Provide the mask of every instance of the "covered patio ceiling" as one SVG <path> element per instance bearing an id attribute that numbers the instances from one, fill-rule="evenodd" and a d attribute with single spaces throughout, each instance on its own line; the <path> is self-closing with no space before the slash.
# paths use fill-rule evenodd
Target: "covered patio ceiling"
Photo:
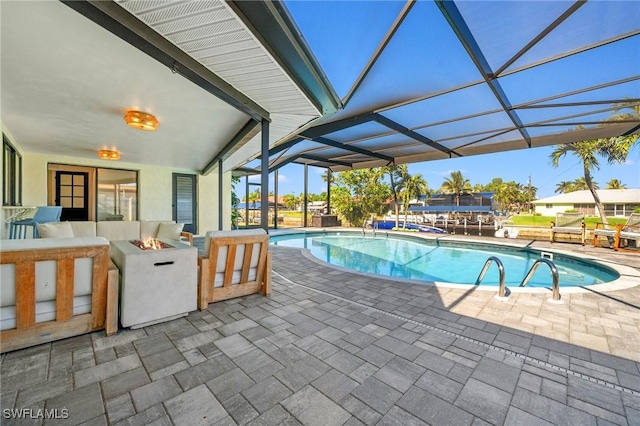
<path id="1" fill-rule="evenodd" d="M 640 106 L 640 2 L 624 1 L 303 1 L 291 0 L 279 5 L 279 11 L 297 26 L 293 30 L 309 45 L 341 100 L 343 107 L 336 114 L 319 118 L 269 149 L 269 167 L 271 172 L 291 162 L 340 170 L 424 161 L 528 148 L 636 133 L 640 127 L 639 119 L 610 121 L 612 113 L 622 105 Z"/>
<path id="2" fill-rule="evenodd" d="M 207 173 L 222 160 L 225 172 L 260 153 L 262 123 L 268 122 L 268 144 L 273 145 L 313 119 L 336 110 L 338 101 L 312 67 L 293 67 L 299 63 L 309 63 L 305 52 L 273 28 L 280 37 L 279 46 L 271 47 L 253 29 L 240 8 L 222 0 L 179 1 L 149 0 L 145 1 L 4 1 L 0 2 L 1 34 L 1 97 L 3 130 L 23 152 L 79 158 L 96 159 L 99 149 L 114 149 L 121 152 L 121 162 L 163 166 Z M 141 110 L 156 115 L 161 125 L 155 132 L 137 131 L 126 126 L 123 117 L 126 110 Z"/>

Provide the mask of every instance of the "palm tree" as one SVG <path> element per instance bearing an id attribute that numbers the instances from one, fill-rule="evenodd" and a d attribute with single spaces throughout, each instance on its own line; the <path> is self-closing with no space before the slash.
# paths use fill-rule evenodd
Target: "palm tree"
<path id="1" fill-rule="evenodd" d="M 402 189 L 404 185 L 404 180 L 409 176 L 408 172 L 408 168 L 406 164 L 401 165 L 397 165 L 396 164 L 383 167 L 384 173 L 388 174 L 390 181 L 390 186 L 392 194 L 394 200 L 395 210 L 395 227 L 398 228 L 399 226 L 399 193 Z"/>
<path id="2" fill-rule="evenodd" d="M 403 209 L 405 214 L 404 227 L 406 228 L 410 203 L 411 199 L 417 198 L 421 195 L 427 193 L 428 189 L 428 185 L 421 174 L 409 175 L 407 174 L 403 179 L 403 185 L 401 195 L 403 203 Z"/>
<path id="3" fill-rule="evenodd" d="M 611 179 L 607 184 L 607 189 L 625 189 L 627 188 L 626 184 L 623 184 L 620 180 L 616 179 Z"/>
<path id="4" fill-rule="evenodd" d="M 636 126 L 636 131 L 620 136 L 601 139 L 574 142 L 563 145 L 558 145 L 551 155 L 553 165 L 557 167 L 561 158 L 569 152 L 581 159 L 583 166 L 585 183 L 592 194 L 603 224 L 608 228 L 608 224 L 603 205 L 596 191 L 597 185 L 592 181 L 591 170 L 599 168 L 598 156 L 605 158 L 608 163 L 623 163 L 626 159 L 629 152 L 640 140 Z M 638 120 L 640 116 L 640 105 L 635 102 L 623 102 L 617 105 L 609 121 L 613 122 L 625 120 Z"/>
<path id="5" fill-rule="evenodd" d="M 457 207 L 460 205 L 460 195 L 472 192 L 472 188 L 469 180 L 465 178 L 460 171 L 455 171 L 451 173 L 450 177 L 445 179 L 441 186 L 442 191 L 447 194 L 453 194 L 455 197 Z"/>
<path id="6" fill-rule="evenodd" d="M 332 171 L 329 169 L 328 169 L 323 172 L 321 176 L 322 181 L 326 183 L 329 182 L 330 185 L 333 185 L 334 181 L 334 177 Z"/>
<path id="7" fill-rule="evenodd" d="M 585 177 L 581 177 L 574 180 L 573 183 L 574 187 L 574 191 L 583 190 L 589 190 L 589 186 L 586 181 Z M 599 184 L 595 181 L 591 181 L 594 189 L 599 189 Z"/>
<path id="8" fill-rule="evenodd" d="M 286 194 L 283 196 L 283 200 L 286 208 L 290 210 L 294 210 L 296 207 L 298 203 L 298 197 L 294 194 Z"/>
<path id="9" fill-rule="evenodd" d="M 556 193 L 560 193 L 564 194 L 572 192 L 575 190 L 574 182 L 572 181 L 561 181 L 560 183 L 556 184 L 556 188 L 554 192 Z"/>

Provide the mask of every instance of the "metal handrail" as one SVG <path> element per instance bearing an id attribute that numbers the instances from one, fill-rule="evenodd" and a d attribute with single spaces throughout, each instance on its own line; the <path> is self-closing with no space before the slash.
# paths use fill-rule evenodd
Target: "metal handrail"
<path id="1" fill-rule="evenodd" d="M 552 289 L 553 296 L 552 297 L 554 301 L 560 301 L 559 282 L 559 275 L 558 270 L 554 263 L 550 260 L 546 258 L 541 258 L 536 260 L 525 277 L 519 287 L 525 287 L 541 263 L 547 264 L 550 268 L 553 280 Z"/>
<path id="2" fill-rule="evenodd" d="M 378 223 L 372 220 L 372 233 L 374 238 L 376 235 L 376 231 L 378 228 Z M 362 230 L 363 232 L 363 237 L 366 236 L 366 226 L 369 220 L 370 219 L 365 219 Z"/>
<path id="3" fill-rule="evenodd" d="M 475 285 L 479 285 L 483 279 L 492 261 L 497 265 L 499 273 L 499 287 L 498 296 L 502 298 L 507 297 L 508 290 L 505 286 L 505 271 L 504 266 L 500 259 L 494 256 L 492 256 L 487 259 L 476 281 Z"/>

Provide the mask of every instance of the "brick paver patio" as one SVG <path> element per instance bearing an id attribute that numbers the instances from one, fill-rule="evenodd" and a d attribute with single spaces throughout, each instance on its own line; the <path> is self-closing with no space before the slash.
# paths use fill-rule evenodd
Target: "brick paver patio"
<path id="1" fill-rule="evenodd" d="M 563 294 L 564 305 L 548 304 L 548 294 L 513 294 L 506 303 L 495 300 L 492 292 L 412 285 L 335 270 L 305 257 L 300 250 L 274 247 L 274 290 L 270 299 L 257 295 L 209 305 L 208 310 L 192 312 L 188 317 L 107 337 L 98 332 L 1 355 L 1 386 L 2 424 L 259 425 L 459 425 L 506 424 L 537 425 L 640 424 L 640 286 L 607 293 Z M 638 268 L 640 257 L 573 245 L 570 250 L 587 251 Z M 8 419 L 11 408 L 35 417 L 43 408 L 68 419 Z"/>

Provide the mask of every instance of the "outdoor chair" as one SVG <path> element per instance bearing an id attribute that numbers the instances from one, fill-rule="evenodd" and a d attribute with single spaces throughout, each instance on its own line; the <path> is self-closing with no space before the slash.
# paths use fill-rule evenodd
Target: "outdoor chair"
<path id="1" fill-rule="evenodd" d="M 205 236 L 203 253 L 198 258 L 199 273 L 198 288 L 198 308 L 202 310 L 206 309 L 209 303 L 261 292 L 268 297 L 271 292 L 271 254 L 268 250 L 269 236 L 263 229 L 250 229 L 248 230 L 218 231 L 210 231 Z"/>
<path id="2" fill-rule="evenodd" d="M 40 206 L 36 211 L 32 218 L 14 221 L 10 223 L 10 232 L 9 239 L 20 239 L 27 238 L 27 227 L 32 226 L 32 238 L 38 238 L 39 236 L 37 224 L 53 222 L 59 222 L 61 214 L 62 207 L 58 206 Z"/>
<path id="3" fill-rule="evenodd" d="M 624 225 L 618 225 L 616 235 L 614 239 L 614 249 L 616 250 L 640 252 L 640 213 L 632 213 L 627 221 Z M 633 240 L 634 244 L 630 244 Z"/>
<path id="4" fill-rule="evenodd" d="M 632 213 L 627 220 L 625 224 L 618 224 L 612 229 L 602 229 L 603 223 L 597 223 L 593 238 L 592 244 L 596 247 L 600 247 L 598 237 L 606 237 L 611 247 L 616 250 L 623 250 L 640 252 L 637 248 L 639 248 L 640 234 L 640 213 Z M 635 245 L 630 245 L 629 241 L 635 241 Z M 636 248 L 635 250 L 630 249 L 632 248 Z"/>
<path id="5" fill-rule="evenodd" d="M 551 227 L 550 242 L 552 243 L 556 241 L 556 234 L 580 235 L 582 245 L 585 245 L 586 232 L 584 218 L 584 213 L 565 213 L 556 213 L 556 221 L 552 223 Z"/>

